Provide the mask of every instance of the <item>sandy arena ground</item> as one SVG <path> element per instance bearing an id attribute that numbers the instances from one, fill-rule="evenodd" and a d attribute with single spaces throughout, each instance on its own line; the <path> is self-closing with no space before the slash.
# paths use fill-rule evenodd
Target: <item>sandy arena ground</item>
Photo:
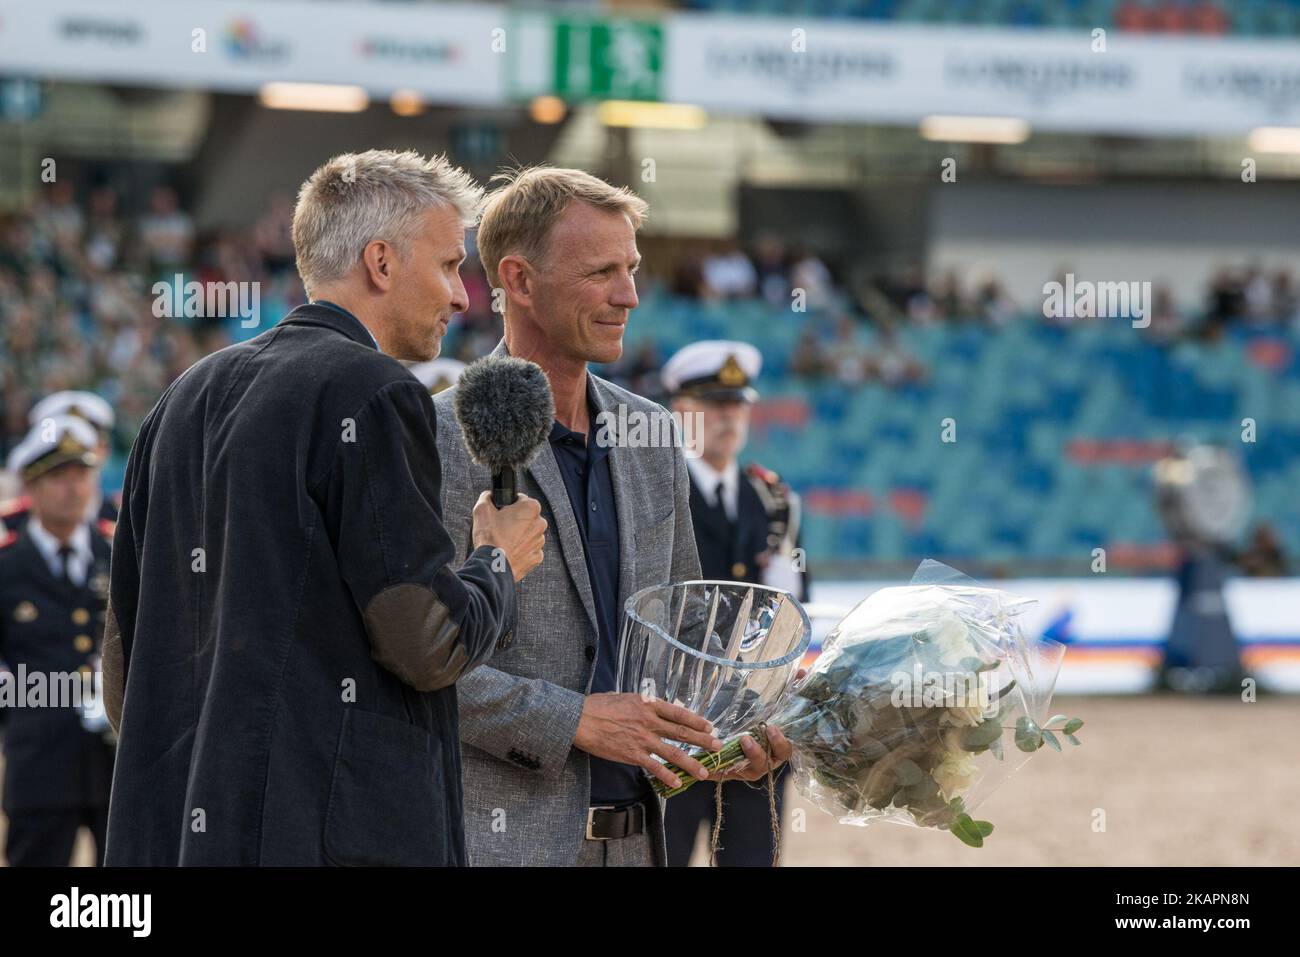
<path id="1" fill-rule="evenodd" d="M 979 811 L 998 828 L 983 849 L 970 849 L 947 834 L 887 824 L 858 828 L 843 825 L 795 796 L 785 814 L 784 863 L 791 865 L 880 866 L 905 865 L 1133 865 L 1137 866 L 1300 865 L 1300 835 L 1294 827 L 1295 796 L 1300 787 L 1300 697 L 1264 697 L 1250 705 L 1235 699 L 1195 699 L 1164 697 L 1058 698 L 1052 710 L 1083 718 L 1082 745 L 1059 754 L 1045 749 L 1017 773 Z M 806 830 L 792 830 L 794 808 L 805 807 Z M 89 842 L 83 837 L 77 852 L 77 863 L 90 863 Z M 1093 830 L 1095 808 L 1105 812 L 1105 831 Z M 695 863 L 706 860 L 701 836 Z"/>
<path id="2" fill-rule="evenodd" d="M 1300 837 L 1291 825 L 1300 778 L 1300 697 L 1271 697 L 1247 705 L 1239 700 L 1162 697 L 1056 698 L 1051 711 L 1083 718 L 1082 747 L 1038 753 L 980 808 L 976 816 L 993 822 L 997 829 L 982 849 L 968 848 L 951 835 L 885 823 L 859 828 L 844 825 L 799 798 L 786 813 L 785 861 L 792 865 L 852 865 L 1243 866 L 1300 864 Z M 802 834 L 789 831 L 791 811 L 806 806 L 807 831 Z M 1094 808 L 1105 811 L 1105 831 L 1093 831 Z"/>

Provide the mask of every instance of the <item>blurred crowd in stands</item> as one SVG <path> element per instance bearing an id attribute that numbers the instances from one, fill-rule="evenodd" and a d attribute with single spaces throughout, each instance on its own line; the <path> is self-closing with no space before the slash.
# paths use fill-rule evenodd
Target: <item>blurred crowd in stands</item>
<path id="1" fill-rule="evenodd" d="M 69 184 L 55 183 L 29 210 L 0 217 L 0 454 L 6 454 L 25 432 L 27 411 L 38 398 L 62 388 L 88 388 L 105 396 L 118 411 L 117 452 L 126 451 L 143 417 L 169 382 L 199 358 L 236 339 L 258 334 L 304 298 L 295 269 L 291 236 L 292 199 L 279 193 L 268 197 L 263 215 L 248 228 L 200 232 L 171 187 L 154 187 L 140 213 L 125 212 L 113 187 L 99 186 L 78 197 Z M 789 368 L 796 377 L 837 381 L 849 387 L 873 382 L 896 387 L 926 380 L 929 371 L 901 346 L 898 329 L 914 324 L 973 324 L 993 328 L 1041 310 L 1041 303 L 1016 302 L 995 278 L 975 281 L 948 270 L 929 277 L 918 266 L 894 275 L 847 275 L 807 247 L 787 244 L 777 235 L 761 234 L 751 243 L 726 242 L 690 248 L 672 265 L 643 271 L 642 296 L 669 295 L 710 302 L 761 301 L 805 316 Z M 1177 308 L 1167 289 L 1156 286 L 1150 336 L 1157 341 L 1214 336 L 1233 323 L 1297 324 L 1300 302 L 1292 275 L 1249 268 L 1223 270 L 1210 281 L 1205 308 L 1192 312 Z M 154 282 L 174 282 L 178 273 L 187 281 L 258 283 L 261 315 L 247 327 L 227 316 L 205 315 L 159 320 L 155 313 Z M 462 272 L 471 304 L 445 343 L 444 354 L 467 361 L 489 352 L 501 333 L 488 284 L 472 255 Z M 661 356 L 652 342 L 628 350 L 610 374 L 642 394 L 657 396 Z"/>
<path id="2" fill-rule="evenodd" d="M 709 301 L 761 298 L 780 308 L 790 306 L 794 290 L 802 290 L 809 312 L 842 304 L 858 318 L 867 319 L 875 326 L 896 324 L 973 323 L 996 328 L 1041 308 L 1042 300 L 1027 303 L 1014 301 L 997 278 L 972 279 L 950 269 L 927 276 L 919 265 L 894 274 L 847 277 L 839 282 L 825 262 L 803 246 L 788 249 L 774 236 L 764 235 L 748 250 L 733 241 L 681 257 L 671 286 L 674 293 Z M 1268 272 L 1253 264 L 1238 269 L 1225 267 L 1209 280 L 1204 308 L 1189 311 L 1176 305 L 1168 286 L 1154 285 L 1151 335 L 1161 339 L 1213 335 L 1221 327 L 1243 321 L 1261 325 L 1300 326 L 1300 291 L 1290 270 Z M 1064 283 L 1068 268 L 1061 268 L 1054 280 Z"/>
<path id="3" fill-rule="evenodd" d="M 202 316 L 189 320 L 161 320 L 155 316 L 153 283 L 184 273 L 187 280 L 227 278 L 261 282 L 262 298 L 301 299 L 302 293 L 294 268 L 288 231 L 291 209 L 286 198 L 272 199 L 263 218 L 245 233 L 221 232 L 200 241 L 192 217 L 179 206 L 174 189 L 154 188 L 145 211 L 133 216 L 122 211 L 116 190 L 99 186 L 79 203 L 67 184 L 51 184 L 45 200 L 22 214 L 0 217 L 0 445 L 6 453 L 25 431 L 27 411 L 42 396 L 61 389 L 84 388 L 100 393 L 117 408 L 119 441 L 128 446 L 140 422 L 169 382 L 201 357 L 232 341 L 225 322 Z"/>

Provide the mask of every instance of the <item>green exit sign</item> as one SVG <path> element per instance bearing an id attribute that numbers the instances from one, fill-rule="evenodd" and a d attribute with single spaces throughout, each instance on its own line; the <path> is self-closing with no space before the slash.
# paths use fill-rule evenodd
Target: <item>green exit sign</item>
<path id="1" fill-rule="evenodd" d="M 655 100 L 659 98 L 663 43 L 660 23 L 634 20 L 588 20 L 559 20 L 555 40 L 554 93 L 567 99 L 618 99 Z"/>
<path id="2" fill-rule="evenodd" d="M 523 98 L 550 93 L 572 101 L 604 99 L 660 100 L 663 55 L 663 29 L 659 22 L 645 19 L 551 16 L 529 11 L 518 14 L 513 37 L 523 48 L 507 60 L 511 69 L 509 84 L 513 95 Z"/>

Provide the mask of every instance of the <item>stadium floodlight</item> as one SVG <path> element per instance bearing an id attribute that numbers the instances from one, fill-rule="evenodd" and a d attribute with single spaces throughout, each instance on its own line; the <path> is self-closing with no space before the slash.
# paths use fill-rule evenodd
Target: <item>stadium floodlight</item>
<path id="1" fill-rule="evenodd" d="M 396 115 L 405 117 L 416 116 L 425 112 L 426 104 L 418 92 L 408 89 L 399 89 L 393 93 L 390 99 L 390 108 Z"/>
<path id="2" fill-rule="evenodd" d="M 551 95 L 537 96 L 531 101 L 529 111 L 534 122 L 550 125 L 561 122 L 567 114 L 567 106 L 561 98 Z"/>
<path id="3" fill-rule="evenodd" d="M 338 112 L 361 112 L 369 106 L 369 96 L 361 86 L 305 83 L 271 82 L 264 85 L 259 92 L 259 102 L 265 107 L 273 109 Z"/>
<path id="4" fill-rule="evenodd" d="M 1249 137 L 1248 144 L 1251 151 L 1270 153 L 1300 153 L 1300 128 L 1294 127 L 1260 127 L 1253 130 Z"/>
<path id="5" fill-rule="evenodd" d="M 600 120 L 605 126 L 687 130 L 699 130 L 707 124 L 707 112 L 700 107 L 686 104 L 617 100 L 609 100 L 601 103 L 597 111 Z"/>
<path id="6" fill-rule="evenodd" d="M 948 116 L 936 115 L 923 118 L 919 127 L 920 135 L 926 140 L 942 142 L 958 142 L 1004 144 L 1020 144 L 1030 136 L 1030 126 L 1024 119 L 1010 117 L 966 116 Z"/>

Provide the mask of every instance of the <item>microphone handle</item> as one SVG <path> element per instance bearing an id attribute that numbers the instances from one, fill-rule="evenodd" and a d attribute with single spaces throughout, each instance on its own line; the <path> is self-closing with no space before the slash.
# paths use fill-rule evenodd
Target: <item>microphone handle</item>
<path id="1" fill-rule="evenodd" d="M 495 506 L 499 509 L 515 503 L 517 499 L 517 492 L 516 473 L 513 466 L 505 466 L 493 471 L 492 494 L 492 499 Z"/>

